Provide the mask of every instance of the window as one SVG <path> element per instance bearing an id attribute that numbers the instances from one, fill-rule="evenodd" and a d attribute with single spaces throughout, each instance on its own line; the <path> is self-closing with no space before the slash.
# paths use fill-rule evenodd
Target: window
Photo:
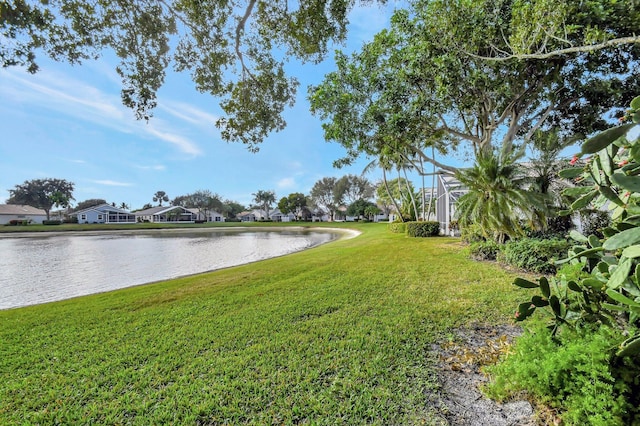
<path id="1" fill-rule="evenodd" d="M 81 218 L 81 220 L 85 220 L 87 219 L 86 214 L 81 214 L 80 220 Z"/>
<path id="2" fill-rule="evenodd" d="M 215 219 L 216 222 L 220 222 L 221 221 L 221 217 L 220 216 L 216 216 Z"/>
<path id="3" fill-rule="evenodd" d="M 99 220 L 103 220 L 103 216 L 102 214 L 98 214 L 97 219 Z"/>

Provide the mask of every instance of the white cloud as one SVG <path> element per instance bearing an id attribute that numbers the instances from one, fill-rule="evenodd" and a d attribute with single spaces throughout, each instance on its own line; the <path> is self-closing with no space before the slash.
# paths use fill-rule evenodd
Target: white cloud
<path id="1" fill-rule="evenodd" d="M 277 187 L 280 189 L 289 189 L 295 187 L 296 183 L 294 179 L 292 178 L 283 178 L 277 182 Z"/>
<path id="2" fill-rule="evenodd" d="M 155 128 L 155 125 L 148 123 L 148 133 L 160 139 L 170 143 L 177 147 L 181 151 L 188 154 L 195 156 L 201 155 L 203 153 L 198 146 L 187 138 L 184 137 L 177 134 L 171 133 L 166 131 L 162 131 Z"/>
<path id="3" fill-rule="evenodd" d="M 92 182 L 98 184 L 108 186 L 113 186 L 126 187 L 133 186 L 133 184 L 131 183 L 121 182 L 110 180 L 92 180 Z"/>
<path id="4" fill-rule="evenodd" d="M 165 101 L 158 105 L 163 110 L 176 117 L 193 124 L 208 128 L 212 128 L 219 117 L 204 111 L 187 103 L 172 101 Z"/>
<path id="5" fill-rule="evenodd" d="M 156 165 L 148 166 L 140 165 L 136 165 L 135 167 L 142 170 L 149 170 L 158 171 L 162 171 L 166 170 L 166 166 L 162 165 Z"/>
<path id="6" fill-rule="evenodd" d="M 106 94 L 97 88 L 76 79 L 72 79 L 65 75 L 43 71 L 34 76 L 23 78 L 14 71 L 3 70 L 2 78 L 11 82 L 11 85 L 0 85 L 0 91 L 14 99 L 16 103 L 31 104 L 37 107 L 43 107 L 68 116 L 73 117 L 80 121 L 90 122 L 119 132 L 160 139 L 171 144 L 182 152 L 195 156 L 203 153 L 196 144 L 187 137 L 165 130 L 169 125 L 155 116 L 149 123 L 134 119 L 132 112 L 122 105 L 119 97 Z M 202 116 L 207 114 L 194 108 L 187 109 L 195 116 Z"/>

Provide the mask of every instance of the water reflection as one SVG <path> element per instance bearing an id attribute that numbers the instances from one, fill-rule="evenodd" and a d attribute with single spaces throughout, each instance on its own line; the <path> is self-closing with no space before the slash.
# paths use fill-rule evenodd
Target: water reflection
<path id="1" fill-rule="evenodd" d="M 92 235 L 65 234 L 20 238 L 0 238 L 0 309 L 23 306 L 100 292 L 232 266 L 278 256 L 306 249 L 334 239 L 337 234 L 326 232 L 288 230 L 284 231 L 226 231 L 208 230 L 182 230 L 115 233 Z"/>

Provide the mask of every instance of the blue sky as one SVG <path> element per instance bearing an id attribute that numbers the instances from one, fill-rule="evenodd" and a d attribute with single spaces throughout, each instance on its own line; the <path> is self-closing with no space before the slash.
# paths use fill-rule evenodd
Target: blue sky
<path id="1" fill-rule="evenodd" d="M 320 83 L 325 74 L 333 69 L 333 53 L 326 61 L 318 65 L 293 63 L 290 68 L 301 82 L 295 107 L 286 111 L 287 129 L 270 136 L 262 145 L 258 153 L 251 153 L 241 143 L 225 143 L 213 123 L 219 115 L 218 99 L 197 92 L 188 74 L 170 74 L 158 94 L 158 105 L 150 122 L 136 120 L 132 111 L 122 106 L 120 99 L 121 82 L 108 55 L 97 61 L 88 61 L 79 66 L 49 61 L 44 56 L 38 57 L 41 71 L 32 76 L 20 68 L 0 69 L 0 113 L 2 117 L 2 141 L 0 145 L 0 204 L 8 198 L 10 189 L 27 180 L 49 177 L 66 179 L 75 183 L 74 196 L 77 202 L 92 198 L 100 198 L 119 204 L 123 202 L 135 209 L 151 202 L 155 191 L 162 190 L 171 198 L 205 188 L 229 199 L 248 205 L 252 202 L 252 194 L 259 190 L 274 190 L 278 199 L 293 192 L 308 193 L 315 182 L 325 176 L 341 176 L 348 173 L 360 174 L 370 160 L 363 159 L 349 168 L 333 169 L 332 162 L 345 154 L 340 145 L 324 141 L 319 119 L 311 115 L 306 97 L 308 85 Z M 360 7 L 351 13 L 349 39 L 346 46 L 336 46 L 346 51 L 357 50 L 387 23 L 397 1 L 384 6 Z M 374 182 L 381 178 L 378 172 L 366 175 Z"/>

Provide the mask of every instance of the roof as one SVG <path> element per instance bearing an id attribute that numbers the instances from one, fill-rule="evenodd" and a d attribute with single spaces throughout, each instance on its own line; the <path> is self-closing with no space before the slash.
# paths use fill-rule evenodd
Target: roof
<path id="1" fill-rule="evenodd" d="M 157 206 L 146 209 L 140 210 L 133 213 L 137 216 L 147 216 L 161 214 L 172 210 L 179 209 L 188 212 L 192 213 L 187 209 L 183 207 L 179 206 Z"/>
<path id="2" fill-rule="evenodd" d="M 31 206 L 25 205 L 0 204 L 0 214 L 9 215 L 46 215 L 46 211 Z"/>
<path id="3" fill-rule="evenodd" d="M 76 215 L 90 211 L 97 211 L 101 213 L 110 212 L 116 212 L 130 214 L 130 212 L 124 209 L 114 206 L 110 204 L 100 204 L 98 205 L 92 206 L 72 213 L 71 216 Z"/>

